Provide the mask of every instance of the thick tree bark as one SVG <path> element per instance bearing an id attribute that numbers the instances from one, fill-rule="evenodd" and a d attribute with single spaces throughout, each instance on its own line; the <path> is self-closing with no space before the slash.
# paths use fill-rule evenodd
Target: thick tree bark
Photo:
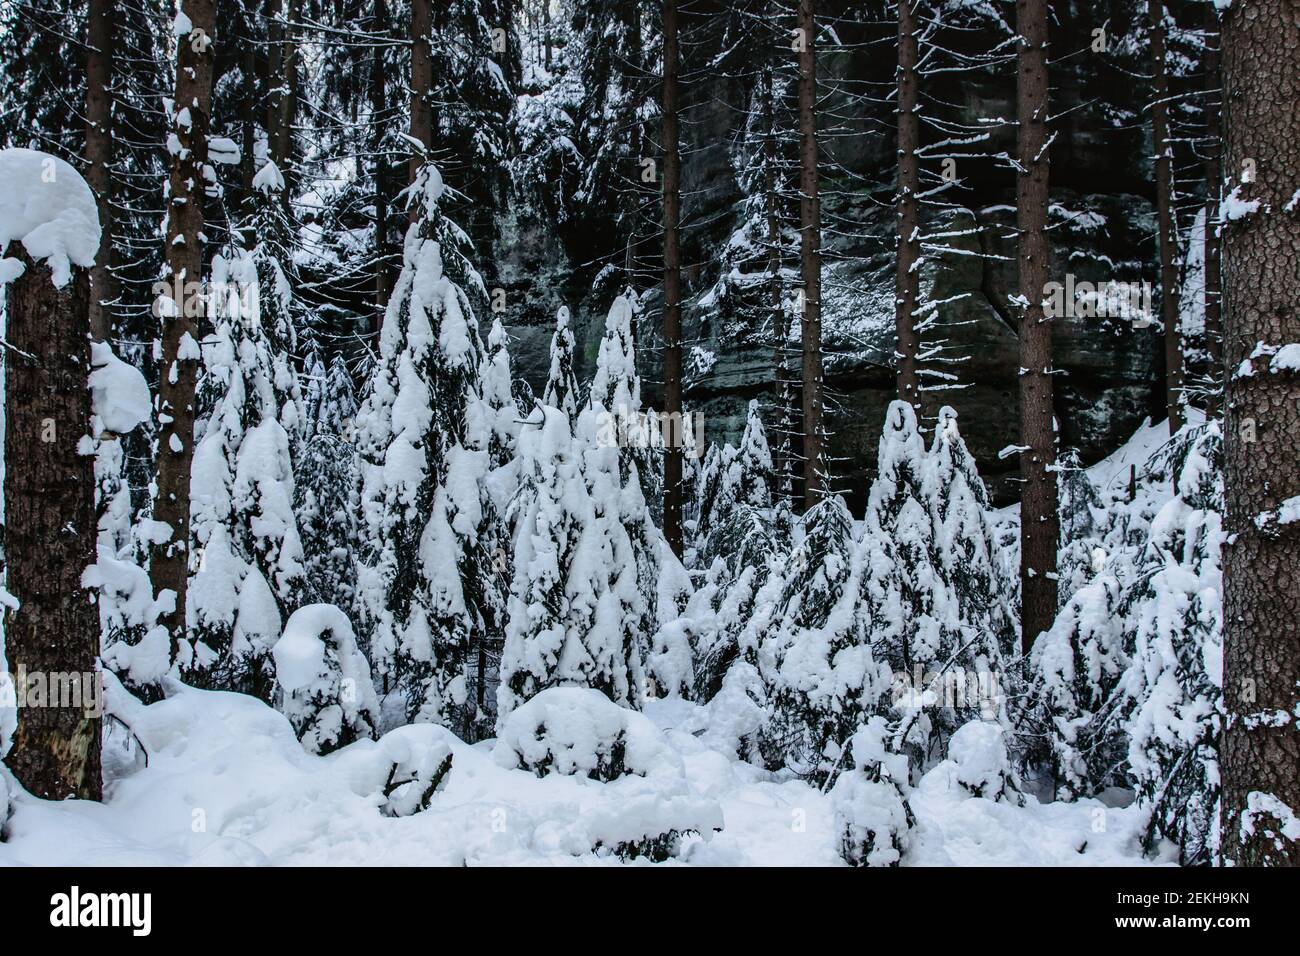
<path id="1" fill-rule="evenodd" d="M 113 25 L 113 0 L 91 0 L 87 24 L 85 168 L 85 179 L 95 195 L 101 228 L 100 248 L 89 274 L 89 334 L 97 341 L 107 341 L 112 327 L 110 310 L 106 304 L 114 298 L 114 285 L 111 270 L 113 263 L 111 188 L 112 138 L 112 105 L 111 92 Z"/>
<path id="2" fill-rule="evenodd" d="M 681 278 L 679 231 L 680 205 L 680 164 L 678 134 L 678 20 L 676 0 L 663 0 L 663 53 L 662 130 L 664 154 L 664 305 L 663 320 L 664 410 L 671 434 L 665 436 L 663 525 L 665 537 L 673 552 L 680 557 L 682 553 L 682 446 L 685 430 L 681 419 L 682 403 Z"/>
<path id="3" fill-rule="evenodd" d="M 388 234 L 389 200 L 392 193 L 382 118 L 385 108 L 383 46 L 376 45 L 372 51 L 369 84 L 370 116 L 371 127 L 370 148 L 374 164 L 375 269 L 373 330 L 377 335 L 382 327 L 384 315 L 391 290 L 391 279 L 388 264 L 390 253 Z M 371 32 L 377 35 L 386 30 L 388 22 L 388 9 L 386 0 L 375 0 L 374 21 Z"/>
<path id="4" fill-rule="evenodd" d="M 918 195 L 920 186 L 919 147 L 918 41 L 916 37 L 917 23 L 912 0 L 898 0 L 899 54 L 897 88 L 898 103 L 897 138 L 899 160 L 897 209 L 898 233 L 896 276 L 896 332 L 897 386 L 899 399 L 913 406 L 919 414 L 921 409 L 917 363 L 919 344 L 915 326 L 915 314 L 919 300 L 919 274 L 920 248 Z"/>
<path id="5" fill-rule="evenodd" d="M 1181 428 L 1185 420 L 1183 409 L 1184 366 L 1178 295 L 1178 270 L 1175 260 L 1178 242 L 1173 210 L 1173 148 L 1169 138 L 1169 77 L 1166 59 L 1166 36 L 1163 0 L 1148 0 L 1154 83 L 1154 100 L 1152 104 L 1153 139 L 1155 154 L 1158 238 L 1158 253 L 1160 265 L 1164 360 L 1163 399 L 1171 435 Z"/>
<path id="6" fill-rule="evenodd" d="M 244 33 L 239 39 L 242 48 L 241 59 L 241 72 L 243 76 L 244 98 L 240 111 L 242 149 L 240 165 L 241 195 L 247 203 L 253 192 L 252 184 L 256 174 L 255 163 L 256 139 L 256 116 L 259 91 L 256 49 L 252 24 L 247 18 L 241 18 L 241 29 Z"/>
<path id="7" fill-rule="evenodd" d="M 432 56 L 431 35 L 432 29 L 431 0 L 411 0 L 411 52 L 410 135 L 427 149 L 432 145 L 432 109 L 430 99 L 432 84 Z M 425 160 L 424 156 L 413 154 L 409 163 L 408 182 L 413 183 Z M 412 222 L 418 214 L 413 205 L 411 212 Z"/>
<path id="8" fill-rule="evenodd" d="M 284 0 L 265 0 L 264 10 L 267 26 L 267 87 L 265 125 L 269 158 L 279 164 L 281 156 L 279 151 L 281 142 L 280 123 L 282 101 L 285 91 L 282 85 L 283 77 L 284 40 L 286 33 L 281 17 Z"/>
<path id="9" fill-rule="evenodd" d="M 1286 816 L 1293 827 L 1300 810 L 1300 738 L 1295 725 L 1300 685 L 1300 522 L 1293 517 L 1300 493 L 1296 451 L 1300 446 L 1300 372 L 1271 358 L 1275 350 L 1300 344 L 1300 214 L 1294 197 L 1300 192 L 1300 12 L 1292 0 L 1255 0 L 1234 4 L 1224 12 L 1222 54 L 1227 164 L 1238 200 L 1259 207 L 1226 223 L 1223 252 L 1224 350 L 1227 370 L 1225 443 L 1226 539 L 1224 546 L 1224 692 L 1227 718 L 1222 740 L 1222 851 L 1226 861 L 1239 865 L 1300 865 L 1300 839 L 1281 833 Z M 1282 510 L 1290 501 L 1291 518 Z"/>
<path id="10" fill-rule="evenodd" d="M 643 169 L 645 132 L 634 101 L 620 123 L 628 132 L 628 160 L 632 165 L 629 175 L 630 188 L 624 188 L 621 198 L 620 217 L 625 234 L 624 267 L 625 284 L 630 290 L 637 286 L 637 247 L 640 237 L 640 209 L 646 187 L 641 179 Z M 639 5 L 629 3 L 622 6 L 628 41 L 628 48 L 620 66 L 623 82 L 632 89 L 642 78 L 643 49 Z M 634 315 L 631 328 L 634 350 L 638 345 L 638 322 Z"/>
<path id="11" fill-rule="evenodd" d="M 154 544 L 151 554 L 151 577 L 157 598 L 168 592 L 175 598 L 159 621 L 170 631 L 174 660 L 185 633 L 185 603 L 189 566 L 190 475 L 193 456 L 195 388 L 200 357 L 193 317 L 203 312 L 198 298 L 203 278 L 203 208 L 207 186 L 202 172 L 207 164 L 215 37 L 215 0 L 184 0 L 182 8 L 194 27 L 190 35 L 177 38 L 177 64 L 172 132 L 178 142 L 170 157 L 165 256 L 170 287 L 160 301 L 163 352 L 159 388 L 158 459 L 154 519 L 170 527 L 170 540 Z"/>
<path id="12" fill-rule="evenodd" d="M 298 55 L 294 24 L 301 18 L 301 0 L 288 0 L 284 21 L 273 21 L 271 29 L 271 78 L 275 86 L 273 95 L 269 99 L 268 143 L 270 157 L 276 164 L 285 180 L 285 189 L 280 191 L 281 200 L 287 211 L 291 200 L 293 176 L 293 126 L 297 110 L 298 88 Z M 270 0 L 274 7 L 274 16 L 279 18 L 283 0 Z"/>
<path id="13" fill-rule="evenodd" d="M 547 70 L 551 69 L 552 63 L 552 41 L 550 27 L 550 0 L 543 0 L 542 5 L 542 26 L 544 49 L 544 64 Z"/>
<path id="14" fill-rule="evenodd" d="M 1220 224 L 1219 209 L 1222 195 L 1221 82 L 1219 63 L 1219 19 L 1215 6 L 1208 2 L 1204 7 L 1207 22 L 1205 64 L 1207 91 L 1205 110 L 1207 118 L 1207 152 L 1206 167 L 1207 199 L 1205 212 L 1204 259 L 1204 325 L 1209 368 L 1208 374 L 1207 415 L 1215 418 L 1221 410 L 1224 381 L 1222 340 L 1221 277 L 1221 242 L 1218 232 Z"/>
<path id="15" fill-rule="evenodd" d="M 1046 0 L 1017 0 L 1018 60 L 1017 222 L 1019 234 L 1019 291 L 1025 303 L 1020 330 L 1021 503 L 1021 537 L 1022 645 L 1027 653 L 1039 633 L 1049 629 L 1057 611 L 1057 556 L 1059 529 L 1054 433 L 1051 326 L 1042 304 L 1049 275 L 1049 251 L 1047 228 L 1049 155 L 1047 134 L 1048 100 L 1047 46 L 1048 36 Z"/>
<path id="16" fill-rule="evenodd" d="M 18 723 L 7 762 L 17 778 L 32 794 L 49 799 L 101 799 L 101 718 L 94 705 L 103 700 L 98 686 L 99 620 L 93 593 L 82 588 L 81 575 L 95 560 L 96 526 L 92 456 L 78 454 L 78 442 L 87 433 L 90 419 L 88 281 L 81 271 L 63 289 L 55 289 L 48 266 L 34 262 L 16 242 L 8 251 L 25 265 L 25 271 L 8 289 L 5 367 L 5 478 L 7 587 L 21 605 L 6 615 L 5 630 L 7 664 L 17 676 Z"/>
<path id="17" fill-rule="evenodd" d="M 815 21 L 815 0 L 800 0 L 798 12 L 799 50 L 799 102 L 801 186 L 801 266 L 803 289 L 801 342 L 802 346 L 802 423 L 804 458 L 804 509 L 814 507 L 827 493 L 826 472 L 823 448 L 824 431 L 822 390 L 823 376 L 821 345 L 821 307 L 820 202 L 818 194 L 818 146 L 816 120 Z"/>
<path id="18" fill-rule="evenodd" d="M 780 214 L 780 192 L 777 184 L 778 148 L 774 80 L 771 65 L 767 64 L 760 76 L 761 106 L 764 116 L 765 131 L 764 148 L 764 182 L 772 317 L 775 409 L 775 439 L 773 453 L 776 492 L 779 499 L 788 501 L 792 493 L 790 442 L 793 425 L 792 407 L 794 388 L 787 362 L 787 342 L 789 332 L 782 279 L 782 244 Z"/>

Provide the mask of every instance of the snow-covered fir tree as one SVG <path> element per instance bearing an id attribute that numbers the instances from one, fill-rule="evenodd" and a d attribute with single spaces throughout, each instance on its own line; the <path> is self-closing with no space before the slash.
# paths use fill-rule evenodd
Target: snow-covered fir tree
<path id="1" fill-rule="evenodd" d="M 1076 451 L 1070 450 L 1062 455 L 1058 467 L 1058 492 L 1061 520 L 1061 543 L 1058 563 L 1060 601 L 1063 608 L 1070 596 L 1097 574 L 1106 561 L 1103 544 L 1105 517 L 1098 491 L 1083 467 Z"/>
<path id="2" fill-rule="evenodd" d="M 623 519 L 624 501 L 640 494 L 635 480 L 624 486 L 619 472 L 617 447 L 598 442 L 594 411 L 584 409 L 575 435 L 562 411 L 543 405 L 531 413 L 520 434 L 522 501 L 515 527 L 514 570 L 498 693 L 498 728 L 515 709 L 548 686 L 594 687 L 616 703 L 639 710 L 644 682 L 642 621 L 646 618 L 645 601 L 639 587 L 636 556 Z"/>
<path id="3" fill-rule="evenodd" d="M 576 380 L 574 372 L 574 339 L 570 324 L 570 315 L 567 307 L 561 306 L 557 313 L 556 326 L 550 345 L 550 365 L 542 400 L 543 404 L 559 409 L 564 412 L 571 422 L 575 421 L 579 405 Z"/>
<path id="4" fill-rule="evenodd" d="M 426 163 L 408 194 L 415 213 L 405 239 L 402 270 L 387 308 L 380 338 L 380 355 L 357 421 L 362 470 L 362 509 L 366 524 L 366 551 L 359 577 L 362 625 L 383 694 L 394 694 L 391 706 L 407 720 L 435 721 L 473 738 L 484 721 L 474 683 L 483 671 L 475 640 L 492 640 L 500 625 L 495 617 L 501 601 L 491 549 L 480 531 L 496 510 L 485 482 L 490 469 L 487 433 L 473 424 L 485 422 L 480 375 L 483 353 L 467 288 L 482 296 L 482 281 L 464 256 L 465 235 L 438 210 L 445 187 L 436 166 Z"/>
<path id="5" fill-rule="evenodd" d="M 751 400 L 748 406 L 746 424 L 739 446 L 724 445 L 704 471 L 696 525 L 697 549 L 705 560 L 718 552 L 708 546 L 708 538 L 715 528 L 724 523 L 739 505 L 762 509 L 772 507 L 772 459 L 757 400 Z"/>
<path id="6" fill-rule="evenodd" d="M 764 758 L 770 767 L 786 766 L 801 775 L 823 780 L 832 774 L 854 729 L 871 713 L 888 690 L 889 671 L 873 655 L 858 595 L 861 585 L 860 555 L 854 539 L 852 518 L 841 498 L 831 496 L 803 515 L 800 539 L 788 559 L 775 614 L 770 617 L 759 651 L 760 670 L 770 687 L 771 717 L 759 740 Z"/>
<path id="7" fill-rule="evenodd" d="M 273 649 L 276 682 L 280 692 L 279 708 L 289 719 L 305 748 L 312 754 L 329 753 L 355 741 L 378 736 L 379 706 L 366 657 L 359 651 L 349 619 L 338 607 L 327 603 L 312 603 L 293 611 Z"/>
<path id="8" fill-rule="evenodd" d="M 1106 705 L 1128 663 L 1122 617 L 1124 596 L 1122 586 L 1114 574 L 1104 571 L 1072 595 L 1051 629 L 1037 638 L 1028 661 L 1028 684 L 1018 721 L 1022 752 L 1029 764 L 1047 772 L 1055 782 L 1057 795 L 1062 798 L 1090 795 L 1116 780 L 1114 773 L 1120 757 L 1112 743 L 1095 738 L 1095 717 Z"/>
<path id="9" fill-rule="evenodd" d="M 896 400 L 889 405 L 879 446 L 877 474 L 870 489 L 860 547 L 862 567 L 861 598 L 870 625 L 870 640 L 877 659 L 888 666 L 895 676 L 895 705 L 900 709 L 900 732 L 921 757 L 930 754 L 957 726 L 980 714 L 981 700 L 969 693 L 971 682 L 996 671 L 996 639 L 974 627 L 962 627 L 960 601 L 949 581 L 936 520 L 943 515 L 940 481 L 930 476 L 934 463 L 927 456 L 911 405 Z M 950 462 L 945 492 L 955 491 L 948 504 L 948 520 L 978 525 L 969 518 L 979 501 L 960 473 L 957 439 L 940 436 L 938 450 Z"/>
<path id="10" fill-rule="evenodd" d="M 1142 572 L 1129 598 L 1132 659 L 1116 690 L 1116 704 L 1106 719 L 1126 728 L 1128 773 L 1150 815 L 1145 844 L 1150 850 L 1161 837 L 1176 843 L 1182 865 L 1206 865 L 1219 860 L 1219 739 L 1224 717 L 1222 694 L 1222 574 L 1219 553 L 1225 537 L 1223 529 L 1222 437 L 1217 423 L 1209 423 L 1189 443 L 1175 479 L 1176 493 L 1154 518 Z"/>
<path id="11" fill-rule="evenodd" d="M 94 343 L 91 347 L 92 370 L 88 379 L 92 397 L 91 439 L 95 448 L 95 472 L 98 533 L 95 564 L 86 571 L 85 583 L 97 590 L 105 665 L 138 695 L 151 700 L 160 694 L 160 680 L 170 668 L 170 654 L 163 634 L 147 639 L 156 622 L 155 603 L 144 560 L 144 542 L 137 535 L 124 466 L 126 435 L 152 416 L 151 397 L 147 384 L 138 370 L 117 357 L 108 343 Z"/>
<path id="12" fill-rule="evenodd" d="M 191 529 L 198 566 L 193 569 L 186 615 L 193 648 L 189 675 L 201 685 L 249 692 L 269 701 L 272 690 L 269 651 L 278 638 L 284 617 L 300 604 L 306 584 L 301 541 L 293 508 L 294 484 L 291 434 L 301 426 L 300 391 L 287 348 L 293 337 L 292 294 L 272 244 L 260 242 L 251 249 L 233 248 L 213 259 L 212 276 L 216 330 L 203 345 L 207 391 L 215 397 L 215 404 L 203 425 L 191 475 Z M 263 207 L 278 204 L 279 175 L 263 177 Z"/>
<path id="13" fill-rule="evenodd" d="M 957 600 L 957 612 L 963 631 L 964 653 L 968 660 L 981 660 L 995 671 L 1000 671 L 1002 655 L 1015 652 L 1018 639 L 1016 616 L 1011 590 L 998 557 L 998 540 L 989 517 L 990 500 L 974 459 L 959 432 L 956 411 L 946 406 L 940 410 L 921 488 L 931 508 L 936 535 L 936 548 L 942 571 Z"/>
<path id="14" fill-rule="evenodd" d="M 356 620 L 357 561 L 361 550 L 357 456 L 354 440 L 357 405 L 351 376 L 341 355 L 334 355 L 327 370 L 319 361 L 313 366 L 305 400 L 307 413 L 302 431 L 305 437 L 296 460 L 294 507 L 304 551 L 305 586 L 304 602 L 334 604 L 352 619 Z"/>
<path id="15" fill-rule="evenodd" d="M 895 735 L 883 716 L 869 717 L 855 732 L 848 747 L 851 766 L 839 775 L 830 793 L 840 838 L 840 856 L 852 866 L 898 866 L 908 848 L 916 819 L 907 798 L 910 788 L 907 756 L 890 751 L 890 739 Z"/>
<path id="16" fill-rule="evenodd" d="M 520 426 L 519 409 L 514 400 L 512 387 L 513 381 L 507 335 L 499 319 L 494 319 L 488 335 L 487 346 L 479 376 L 482 394 L 479 409 L 486 420 L 478 423 L 471 423 L 471 427 L 484 433 L 490 466 L 495 469 L 508 464 L 514 458 L 516 441 Z"/>

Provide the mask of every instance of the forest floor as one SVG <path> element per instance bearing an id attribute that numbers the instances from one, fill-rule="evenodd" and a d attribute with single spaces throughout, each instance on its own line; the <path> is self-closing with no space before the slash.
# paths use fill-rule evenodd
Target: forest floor
<path id="1" fill-rule="evenodd" d="M 0 851 L 0 865 L 617 865 L 623 862 L 609 847 L 678 825 L 684 830 L 712 821 L 683 837 L 673 863 L 708 865 L 841 865 L 834 809 L 829 796 L 800 779 L 770 773 L 710 744 L 708 707 L 680 700 L 650 700 L 645 711 L 667 744 L 661 772 L 604 783 L 554 775 L 543 778 L 503 764 L 492 740 L 469 745 L 430 724 L 356 743 L 323 758 L 306 753 L 283 714 L 249 696 L 188 688 L 154 705 L 143 705 L 116 686 L 111 686 L 105 745 L 105 802 L 46 802 L 19 791 Z M 1139 845 L 1145 816 L 1125 790 L 1071 803 L 1047 801 L 1027 792 L 1022 806 L 972 796 L 953 781 L 951 762 L 933 765 L 908 796 L 916 821 L 904 865 L 1100 866 L 1174 864 L 1174 847 L 1146 856 Z M 391 817 L 382 811 L 393 760 L 431 746 L 451 748 L 452 768 L 427 809 L 409 816 Z M 1125 497 L 1130 463 L 1140 466 L 1168 439 L 1165 426 L 1143 427 L 1117 452 L 1087 470 L 1106 501 Z M 1018 520 L 1014 506 L 997 513 L 1000 524 Z"/>
<path id="2" fill-rule="evenodd" d="M 570 777 L 539 777 L 494 761 L 491 740 L 470 746 L 448 735 L 454 766 L 428 809 L 405 817 L 383 816 L 381 745 L 367 739 L 323 758 L 305 753 L 285 717 L 251 696 L 189 689 L 151 706 L 113 701 L 138 735 L 138 744 L 116 724 L 106 743 L 107 788 L 104 803 L 42 801 L 20 792 L 0 855 L 0 865 L 612 865 L 622 861 L 597 843 L 612 845 L 611 830 L 670 815 L 685 805 L 717 815 L 721 831 L 684 837 L 675 862 L 706 865 L 840 865 L 833 809 L 829 797 L 798 779 L 784 779 L 707 746 L 697 736 L 706 710 L 685 701 L 652 701 L 646 711 L 680 759 L 681 777 L 670 792 L 634 777 L 607 784 Z M 1134 865 L 1173 861 L 1172 853 L 1144 859 L 1139 848 L 1141 813 L 1116 793 L 1114 799 L 1045 804 L 1028 795 L 1024 807 L 971 797 L 954 784 L 946 761 L 927 772 L 909 798 L 918 822 L 905 862 L 910 865 Z"/>

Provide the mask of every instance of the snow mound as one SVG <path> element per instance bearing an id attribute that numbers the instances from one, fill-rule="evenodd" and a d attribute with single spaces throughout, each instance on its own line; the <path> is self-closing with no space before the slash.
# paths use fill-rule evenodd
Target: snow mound
<path id="1" fill-rule="evenodd" d="M 325 757 L 305 752 L 286 717 L 251 696 L 174 686 L 166 699 L 146 707 L 108 680 L 108 709 L 149 757 L 124 768 L 106 761 L 106 802 L 37 800 L 7 777 L 13 808 L 0 853 L 2 865 L 330 865 L 334 866 L 605 865 L 663 859 L 697 865 L 841 865 L 839 820 L 831 796 L 801 780 L 783 779 L 707 746 L 695 733 L 704 723 L 707 708 L 682 700 L 652 701 L 648 713 L 686 768 L 684 778 L 628 775 L 604 784 L 580 776 L 546 775 L 500 767 L 487 745 L 471 746 L 432 724 L 403 728 L 379 741 L 364 738 Z M 1125 865 L 1173 861 L 1178 850 L 1143 859 L 1139 839 L 1147 820 L 1140 806 L 1108 806 L 1096 800 L 1016 806 L 924 786 L 907 795 L 918 820 L 903 865 Z M 444 744 L 453 763 L 421 811 L 401 817 L 383 791 L 395 764 L 403 761 L 392 782 L 422 796 L 421 765 L 431 763 Z M 866 809 L 881 803 L 864 794 L 849 802 Z M 395 748 L 400 740 L 409 747 L 409 760 Z"/>
<path id="2" fill-rule="evenodd" d="M 708 719 L 701 740 L 714 749 L 756 763 L 760 762 L 758 751 L 758 736 L 769 717 L 764 683 L 757 669 L 748 663 L 737 661 L 728 668 L 718 692 L 707 706 Z"/>
<path id="3" fill-rule="evenodd" d="M 530 770 L 540 777 L 553 773 L 566 776 L 582 775 L 594 780 L 609 781 L 625 775 L 682 775 L 680 758 L 669 748 L 661 732 L 644 715 L 616 705 L 603 694 L 590 688 L 556 687 L 542 691 L 507 716 L 493 754 L 500 766 Z"/>
<path id="4" fill-rule="evenodd" d="M 963 789 L 976 797 L 1017 802 L 1019 797 L 1012 778 L 1009 758 L 1002 727 L 993 721 L 970 721 L 960 727 L 950 740 L 948 751 L 953 780 Z"/>
<path id="5" fill-rule="evenodd" d="M 883 718 L 875 715 L 853 735 L 850 746 L 855 768 L 841 773 L 830 793 L 841 838 L 841 856 L 852 866 L 898 866 L 908 848 L 915 819 L 907 800 L 908 782 L 907 757 L 887 751 L 888 726 Z"/>
<path id="6" fill-rule="evenodd" d="M 379 722 L 379 703 L 371 680 L 369 664 L 358 648 L 350 621 L 340 609 L 330 604 L 312 604 L 299 609 L 291 615 L 272 651 L 278 683 L 284 692 L 280 708 L 288 716 L 304 746 L 312 753 L 325 753 L 364 737 L 372 737 Z"/>
<path id="7" fill-rule="evenodd" d="M 92 414 L 98 417 L 102 430 L 120 434 L 129 432 L 148 419 L 152 410 L 152 401 L 148 386 L 140 371 L 117 357 L 108 343 L 93 343 L 89 384 L 92 396 Z"/>
<path id="8" fill-rule="evenodd" d="M 100 245 L 101 231 L 95 198 L 80 174 L 66 162 L 43 152 L 22 148 L 0 149 L 0 255 L 13 242 L 21 242 L 33 260 L 46 262 L 51 270 L 53 284 L 60 289 L 70 280 L 72 265 L 88 268 L 93 264 Z M 0 275 L 8 282 L 22 273 L 21 263 L 14 259 L 0 259 Z"/>
<path id="9" fill-rule="evenodd" d="M 431 723 L 399 727 L 384 735 L 375 746 L 349 748 L 338 755 L 355 793 L 377 800 L 382 814 L 388 817 L 407 817 L 430 809 L 435 794 L 446 787 L 453 762 L 453 748 L 461 742 L 446 729 Z"/>

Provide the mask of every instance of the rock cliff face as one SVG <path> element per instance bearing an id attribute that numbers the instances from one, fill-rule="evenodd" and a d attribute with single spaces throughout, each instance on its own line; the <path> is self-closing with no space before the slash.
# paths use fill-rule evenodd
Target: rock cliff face
<path id="1" fill-rule="evenodd" d="M 997 452 L 1018 442 L 1016 329 L 1009 299 L 1016 290 L 1014 173 L 999 155 L 1014 152 L 1014 125 L 989 120 L 1014 114 L 1014 80 L 1005 70 L 998 74 L 963 74 L 934 88 L 935 98 L 963 123 L 988 125 L 989 139 L 962 150 L 956 169 L 958 181 L 927 214 L 923 295 L 942 304 L 930 341 L 941 340 L 942 370 L 954 376 L 950 387 L 929 392 L 931 415 L 944 403 L 958 409 L 962 431 L 999 503 L 1016 500 L 1016 459 Z M 872 473 L 884 408 L 894 396 L 893 349 L 894 246 L 892 117 L 887 102 L 858 117 L 861 108 L 834 94 L 828 108 L 842 118 L 826 149 L 823 222 L 827 222 L 824 322 L 832 459 L 837 486 L 859 512 Z M 1052 148 L 1053 276 L 1091 283 L 1147 281 L 1156 297 L 1153 204 L 1148 139 L 1143 129 L 1144 84 L 1093 61 L 1054 68 L 1054 111 L 1060 115 Z M 718 277 L 718 251 L 735 224 L 740 196 L 731 162 L 738 116 L 748 95 L 738 82 L 720 82 L 695 93 L 684 135 L 686 342 L 700 350 L 687 364 L 686 406 L 704 413 L 706 440 L 719 443 L 740 437 L 749 398 L 772 396 L 774 373 L 771 345 L 761 333 L 737 334 L 716 321 L 697 301 Z M 515 341 L 516 374 L 538 390 L 546 375 L 547 347 L 557 306 L 567 304 L 574 315 L 583 376 L 589 374 L 613 290 L 591 291 L 595 271 L 613 252 L 595 247 L 580 224 L 559 234 L 521 199 L 500 225 L 496 275 L 512 305 L 505 318 Z M 1146 416 L 1157 372 L 1158 329 L 1123 319 L 1064 316 L 1055 325 L 1058 417 L 1062 446 L 1077 448 L 1086 463 L 1103 456 L 1125 439 Z M 873 53 L 827 54 L 821 67 L 829 89 L 846 79 L 890 85 L 892 46 Z M 638 338 L 647 402 L 658 403 L 657 293 L 651 272 Z M 1054 49 L 1086 49 L 1093 21 L 1104 22 L 1106 11 L 1062 5 L 1071 11 L 1054 42 Z M 929 183 L 940 184 L 940 160 L 930 159 L 923 174 Z"/>

